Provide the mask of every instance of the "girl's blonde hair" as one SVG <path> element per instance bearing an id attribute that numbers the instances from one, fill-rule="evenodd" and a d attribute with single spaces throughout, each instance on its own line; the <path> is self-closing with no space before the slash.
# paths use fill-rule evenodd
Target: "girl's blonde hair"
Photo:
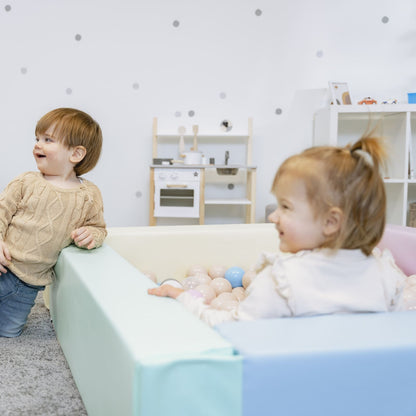
<path id="1" fill-rule="evenodd" d="M 386 212 L 386 198 L 384 184 L 379 170 L 385 165 L 387 153 L 384 141 L 378 138 L 370 137 L 363 137 L 354 144 L 343 147 L 325 146 L 313 147 L 306 150 L 285 160 L 276 173 L 271 190 L 275 192 L 281 177 L 286 174 L 302 179 L 305 185 L 308 198 L 317 217 L 328 212 L 333 207 L 337 207 L 342 210 L 343 218 L 339 232 L 328 240 L 324 246 L 329 248 L 360 249 L 368 256 L 380 240 L 384 232 Z"/>
<path id="2" fill-rule="evenodd" d="M 85 147 L 86 151 L 86 155 L 74 168 L 76 175 L 79 176 L 86 173 L 94 168 L 98 161 L 101 153 L 102 145 L 102 132 L 98 123 L 90 116 L 86 113 L 77 109 L 67 108 L 59 108 L 49 112 L 42 117 L 38 122 L 35 129 L 35 135 L 44 134 L 51 126 L 53 129 L 52 136 L 68 148 L 79 146 Z"/>

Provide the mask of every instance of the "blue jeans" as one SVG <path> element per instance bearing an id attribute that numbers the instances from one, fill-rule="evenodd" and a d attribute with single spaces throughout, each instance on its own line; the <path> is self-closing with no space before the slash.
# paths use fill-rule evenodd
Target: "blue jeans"
<path id="1" fill-rule="evenodd" d="M 16 337 L 20 335 L 27 320 L 29 314 L 34 304 L 38 291 L 44 289 L 44 286 L 32 286 L 27 284 L 22 281 L 10 271 L 0 275 L 0 337 Z"/>

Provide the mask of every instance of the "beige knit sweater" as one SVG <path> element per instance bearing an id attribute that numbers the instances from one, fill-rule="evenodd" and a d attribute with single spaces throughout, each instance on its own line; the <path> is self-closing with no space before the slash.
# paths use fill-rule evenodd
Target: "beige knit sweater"
<path id="1" fill-rule="evenodd" d="M 97 246 L 101 245 L 107 233 L 103 216 L 103 206 L 101 194 L 98 188 L 90 181 L 83 179 L 79 187 L 68 189 L 58 188 L 43 178 L 41 172 L 28 172 L 19 176 L 11 182 L 0 195 L 0 237 L 6 244 L 12 256 L 12 260 L 8 268 L 23 281 L 29 284 L 42 286 L 52 283 L 53 277 L 53 269 L 61 250 L 72 243 L 70 235 L 72 231 L 82 226 L 87 226 L 91 229 Z"/>

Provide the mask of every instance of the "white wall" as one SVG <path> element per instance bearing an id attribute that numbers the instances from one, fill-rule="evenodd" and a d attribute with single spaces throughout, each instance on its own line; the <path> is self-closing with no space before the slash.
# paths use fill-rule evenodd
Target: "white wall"
<path id="1" fill-rule="evenodd" d="M 312 117 L 315 110 L 324 104 L 328 80 L 347 81 L 350 85 L 353 101 L 369 95 L 377 99 L 394 98 L 406 103 L 406 92 L 416 92 L 416 3 L 412 0 L 348 0 L 175 0 L 4 0 L 0 7 L 0 138 L 1 142 L 0 190 L 20 172 L 37 169 L 31 155 L 36 121 L 46 112 L 56 107 L 69 106 L 79 108 L 91 114 L 102 126 L 105 141 L 102 157 L 96 169 L 86 176 L 101 188 L 105 205 L 105 216 L 109 226 L 148 225 L 149 173 L 152 119 L 155 115 L 175 129 L 182 124 L 195 124 L 227 118 L 238 123 L 251 115 L 254 120 L 254 164 L 258 166 L 257 185 L 257 221 L 263 221 L 265 206 L 274 200 L 269 191 L 273 175 L 279 163 L 288 155 L 312 144 Z"/>

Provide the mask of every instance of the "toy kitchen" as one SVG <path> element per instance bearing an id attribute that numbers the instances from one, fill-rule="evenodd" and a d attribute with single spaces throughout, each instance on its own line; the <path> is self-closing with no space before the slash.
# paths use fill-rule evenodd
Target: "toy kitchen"
<path id="1" fill-rule="evenodd" d="M 176 224 L 187 224 L 187 218 L 201 224 L 205 224 L 211 210 L 220 207 L 225 212 L 232 212 L 232 208 L 242 214 L 238 222 L 255 223 L 255 194 L 256 166 L 251 165 L 251 158 L 253 122 L 250 117 L 243 131 L 228 120 L 224 120 L 212 129 L 197 125 L 187 126 L 182 125 L 175 128 L 160 129 L 158 118 L 154 118 L 152 140 L 152 164 L 150 165 L 149 220 L 150 225 L 166 224 L 165 220 L 174 220 Z"/>

